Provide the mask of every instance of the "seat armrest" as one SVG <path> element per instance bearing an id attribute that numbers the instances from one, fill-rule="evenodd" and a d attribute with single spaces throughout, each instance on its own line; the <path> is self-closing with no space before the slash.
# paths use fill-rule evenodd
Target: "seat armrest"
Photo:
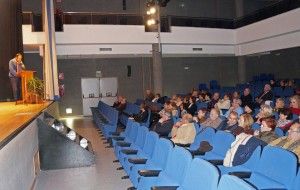
<path id="1" fill-rule="evenodd" d="M 129 158 L 128 161 L 133 164 L 146 164 L 147 160 L 148 159 L 140 158 L 134 158 L 136 159 L 132 158 Z"/>
<path id="2" fill-rule="evenodd" d="M 121 152 L 127 155 L 133 155 L 138 153 L 138 150 L 130 149 L 125 149 L 121 150 Z"/>
<path id="3" fill-rule="evenodd" d="M 140 176 L 147 177 L 157 177 L 161 171 L 162 170 L 139 170 L 138 173 Z"/>
<path id="4" fill-rule="evenodd" d="M 128 147 L 132 144 L 131 143 L 122 141 L 123 142 L 117 142 L 116 145 L 119 146 L 124 147 Z"/>
<path id="5" fill-rule="evenodd" d="M 109 134 L 113 136 L 119 136 L 121 134 L 118 132 L 110 132 Z"/>
<path id="6" fill-rule="evenodd" d="M 185 144 L 175 143 L 175 145 L 182 147 L 190 147 L 191 144 Z"/>
<path id="7" fill-rule="evenodd" d="M 150 188 L 152 189 L 150 190 L 175 190 L 180 186 L 154 186 Z"/>
<path id="8" fill-rule="evenodd" d="M 223 160 L 206 160 L 209 162 L 214 165 L 223 165 Z"/>
<path id="9" fill-rule="evenodd" d="M 125 140 L 125 137 L 115 136 L 114 136 L 110 138 L 114 139 L 112 140 L 120 141 Z"/>
<path id="10" fill-rule="evenodd" d="M 198 150 L 192 150 L 190 151 L 193 156 L 201 155 L 205 155 L 205 152 Z"/>
<path id="11" fill-rule="evenodd" d="M 250 178 L 251 176 L 251 172 L 230 172 L 227 174 L 231 175 L 241 178 Z"/>

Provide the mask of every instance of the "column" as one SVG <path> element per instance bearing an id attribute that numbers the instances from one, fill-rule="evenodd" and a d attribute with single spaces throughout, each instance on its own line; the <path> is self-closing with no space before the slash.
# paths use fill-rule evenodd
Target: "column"
<path id="1" fill-rule="evenodd" d="M 160 51 L 159 53 L 159 45 L 158 43 L 156 44 L 152 44 L 152 57 L 153 65 L 152 63 L 153 71 L 153 91 L 154 93 L 158 93 L 163 94 L 163 90 L 162 79 L 163 81 L 162 74 L 162 55 Z"/>

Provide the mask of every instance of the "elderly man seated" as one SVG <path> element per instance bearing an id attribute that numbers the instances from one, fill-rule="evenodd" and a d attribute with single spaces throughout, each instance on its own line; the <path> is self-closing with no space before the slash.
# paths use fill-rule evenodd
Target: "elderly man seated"
<path id="1" fill-rule="evenodd" d="M 232 104 L 232 105 L 229 109 L 225 114 L 224 116 L 227 118 L 228 118 L 230 113 L 233 111 L 235 111 L 238 115 L 239 117 L 242 113 L 243 115 L 244 110 L 242 109 L 241 104 L 242 103 L 240 99 L 237 98 L 233 99 Z"/>
<path id="2" fill-rule="evenodd" d="M 185 114 L 180 122 L 177 122 L 173 127 L 171 133 L 171 141 L 172 141 L 176 144 L 186 146 L 184 145 L 188 145 L 194 142 L 194 139 L 196 135 L 196 130 L 193 121 L 193 116 L 190 114 Z"/>
<path id="3" fill-rule="evenodd" d="M 288 136 L 285 136 L 277 139 L 271 142 L 270 145 L 274 146 L 278 146 L 293 152 L 300 158 L 300 123 L 296 122 L 298 123 L 294 123 L 290 128 L 288 132 L 289 132 Z"/>

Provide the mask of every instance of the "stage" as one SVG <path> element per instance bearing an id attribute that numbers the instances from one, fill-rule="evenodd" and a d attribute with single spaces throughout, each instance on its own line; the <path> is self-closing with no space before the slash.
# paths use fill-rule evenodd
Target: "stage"
<path id="1" fill-rule="evenodd" d="M 34 119 L 45 109 L 52 103 L 52 101 L 48 101 L 41 104 L 20 104 L 16 105 L 15 102 L 4 102 L 0 103 L 0 147 L 4 146 L 7 142 L 7 141 L 19 133 L 24 128 Z"/>

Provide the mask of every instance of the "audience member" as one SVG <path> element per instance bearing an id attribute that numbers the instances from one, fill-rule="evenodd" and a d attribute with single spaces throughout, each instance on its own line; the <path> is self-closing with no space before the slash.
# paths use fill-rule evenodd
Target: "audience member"
<path id="1" fill-rule="evenodd" d="M 219 99 L 219 100 L 216 105 L 214 106 L 220 110 L 225 109 L 223 110 L 227 110 L 229 109 L 231 104 L 230 103 L 230 98 L 228 94 L 225 94 L 223 98 L 224 99 Z"/>
<path id="2" fill-rule="evenodd" d="M 271 90 L 271 86 L 269 84 L 265 84 L 263 91 L 255 100 L 256 102 L 256 106 L 259 107 L 259 105 L 260 105 L 266 101 L 272 101 L 273 97 L 273 94 Z"/>
<path id="3" fill-rule="evenodd" d="M 254 134 L 255 137 L 267 143 L 267 144 L 274 140 L 278 138 L 279 137 L 275 134 L 274 130 L 276 126 L 276 122 L 274 118 L 270 117 L 262 119 L 261 125 L 260 129 L 255 131 Z"/>
<path id="4" fill-rule="evenodd" d="M 197 110 L 196 102 L 196 98 L 194 97 L 190 97 L 189 101 L 189 105 L 187 109 L 187 112 L 192 115 L 195 115 L 195 113 Z"/>
<path id="5" fill-rule="evenodd" d="M 272 79 L 269 81 L 271 88 L 272 88 L 276 87 L 276 83 L 274 79 Z"/>
<path id="6" fill-rule="evenodd" d="M 120 113 L 124 111 L 126 107 L 127 103 L 127 101 L 125 97 L 121 97 L 121 100 L 117 107 L 115 107 L 119 112 Z"/>
<path id="7" fill-rule="evenodd" d="M 239 127 L 232 133 L 237 135 L 241 133 L 245 133 L 251 135 L 255 134 L 254 133 L 253 129 L 251 128 L 253 123 L 254 123 L 254 121 L 251 115 L 246 113 L 244 114 L 242 114 L 239 119 L 238 122 Z"/>
<path id="8" fill-rule="evenodd" d="M 286 85 L 287 85 L 285 80 L 280 80 L 279 85 L 279 86 L 283 91 L 286 87 Z"/>
<path id="9" fill-rule="evenodd" d="M 289 120 L 290 118 L 290 116 L 291 114 L 289 109 L 283 108 L 284 109 L 280 109 L 279 112 L 279 120 L 278 118 L 276 127 L 278 127 L 284 130 L 286 130 L 286 128 L 290 126 L 289 124 L 293 121 Z"/>
<path id="10" fill-rule="evenodd" d="M 154 99 L 153 97 L 152 102 L 156 103 L 160 103 L 159 100 L 160 102 L 161 95 L 158 93 L 156 93 Z"/>
<path id="11" fill-rule="evenodd" d="M 277 98 L 275 104 L 274 110 L 275 112 L 279 112 L 279 110 L 285 108 L 285 103 L 283 98 Z"/>
<path id="12" fill-rule="evenodd" d="M 188 113 L 185 109 L 183 105 L 183 103 L 181 103 L 179 107 L 180 109 L 179 108 L 180 111 L 180 115 L 182 119 L 184 115 Z"/>
<path id="13" fill-rule="evenodd" d="M 227 118 L 228 118 L 228 117 L 230 113 L 230 112 L 235 111 L 239 116 L 245 111 L 240 107 L 241 103 L 241 100 L 236 98 L 234 100 L 233 98 L 232 104 L 228 111 L 226 112 L 224 116 Z"/>
<path id="14" fill-rule="evenodd" d="M 298 157 L 298 163 L 300 160 L 300 124 L 297 122 L 292 125 L 289 130 L 288 136 L 285 136 L 277 139 L 271 142 L 270 145 L 275 146 L 277 146 L 286 149 L 295 153 Z"/>
<path id="15" fill-rule="evenodd" d="M 179 123 L 181 124 L 174 125 L 171 132 L 171 141 L 180 146 L 181 145 L 187 145 L 193 143 L 196 134 L 196 130 L 195 127 L 193 123 L 193 118 L 191 114 L 185 114 L 183 117 L 181 122 Z"/>
<path id="16" fill-rule="evenodd" d="M 160 135 L 161 136 L 167 137 L 171 131 L 172 127 L 174 123 L 171 115 L 171 112 L 166 111 L 163 115 L 161 119 L 154 125 L 153 130 L 154 131 Z"/>
<path id="17" fill-rule="evenodd" d="M 240 99 L 240 93 L 238 91 L 234 91 L 232 94 L 232 99 Z"/>
<path id="18" fill-rule="evenodd" d="M 200 125 L 203 127 L 211 127 L 217 129 L 220 125 L 222 121 L 220 117 L 220 111 L 216 108 L 212 108 L 210 112 L 209 118 L 205 119 L 207 120 L 205 121 Z"/>
<path id="19" fill-rule="evenodd" d="M 220 94 L 217 92 L 216 91 L 213 95 L 211 100 L 208 104 L 208 109 L 214 108 L 215 104 L 217 104 L 218 100 L 219 102 Z"/>
<path id="20" fill-rule="evenodd" d="M 299 95 L 295 95 L 291 97 L 290 102 L 290 109 L 293 114 L 300 115 L 300 97 Z"/>
<path id="21" fill-rule="evenodd" d="M 245 88 L 243 92 L 243 95 L 241 97 L 242 104 L 240 105 L 243 107 L 248 106 L 250 108 L 254 107 L 253 106 L 253 99 L 251 93 L 250 88 Z"/>
<path id="22" fill-rule="evenodd" d="M 137 122 L 141 123 L 145 123 L 147 121 L 148 117 L 148 107 L 144 104 L 146 103 L 141 103 L 140 108 L 140 112 L 137 114 L 131 115 L 133 116 L 128 118 L 130 119 L 134 119 Z"/>
<path id="23" fill-rule="evenodd" d="M 195 122 L 199 124 L 201 126 L 202 123 L 206 121 L 206 116 L 207 110 L 206 108 L 203 108 L 199 109 L 199 110 L 197 114 L 198 115 L 193 118 Z"/>
<path id="24" fill-rule="evenodd" d="M 154 100 L 154 94 L 150 91 L 152 90 L 147 89 L 146 92 L 145 97 L 145 101 L 152 102 L 153 98 Z"/>
<path id="25" fill-rule="evenodd" d="M 217 129 L 221 130 L 224 130 L 232 133 L 237 127 L 238 129 L 238 114 L 234 111 L 232 111 L 229 115 L 228 120 L 227 118 L 227 122 L 224 127 L 220 128 Z"/>
<path id="26" fill-rule="evenodd" d="M 122 100 L 122 96 L 117 96 L 117 100 L 114 102 L 112 107 L 116 108 L 120 105 Z"/>
<path id="27" fill-rule="evenodd" d="M 259 107 L 261 107 L 259 113 L 255 116 L 257 120 L 256 119 L 256 123 L 259 123 L 260 124 L 262 119 L 265 118 L 271 117 L 273 115 L 273 111 L 271 106 L 263 104 Z"/>

